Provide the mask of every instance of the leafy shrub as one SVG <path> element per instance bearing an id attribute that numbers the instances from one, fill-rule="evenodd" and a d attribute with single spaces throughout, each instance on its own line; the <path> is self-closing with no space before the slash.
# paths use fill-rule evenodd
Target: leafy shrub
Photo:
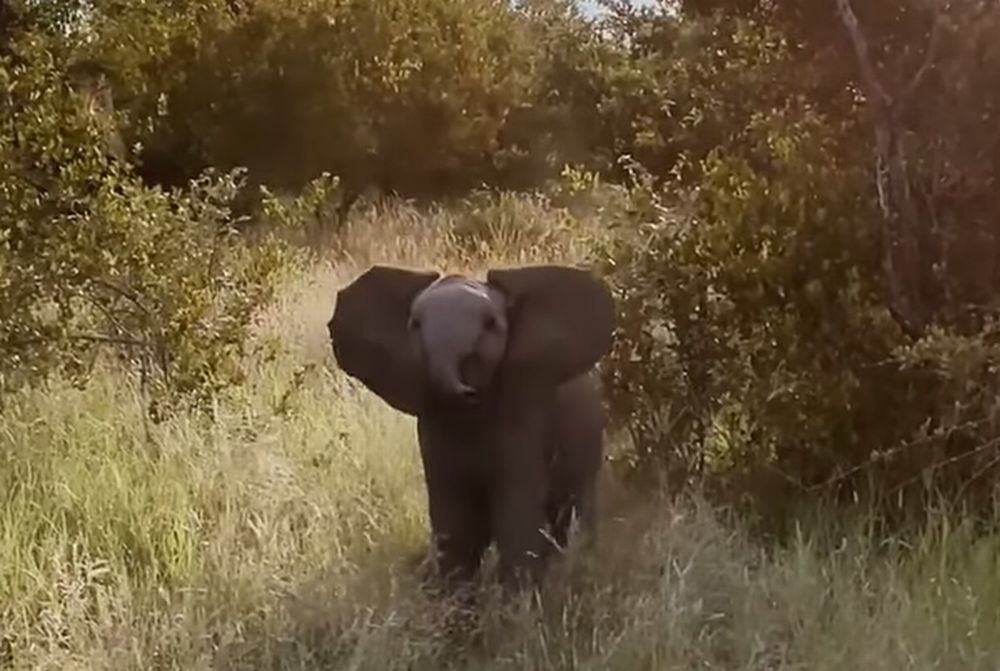
<path id="1" fill-rule="evenodd" d="M 143 186 L 127 167 L 107 154 L 104 121 L 89 111 L 63 75 L 65 68 L 41 40 L 24 39 L 18 46 L 18 58 L 0 61 L 0 160 L 5 172 L 0 190 L 0 380 L 6 389 L 55 369 L 83 375 L 99 349 L 109 346 L 140 367 L 160 401 L 183 397 L 200 399 L 240 379 L 239 359 L 245 347 L 255 312 L 270 299 L 283 256 L 279 245 L 266 239 L 251 249 L 237 233 L 229 205 L 244 181 L 240 173 L 201 176 L 186 188 L 167 192 Z"/>
<path id="2" fill-rule="evenodd" d="M 630 217 L 636 224 L 611 253 L 611 276 L 618 289 L 623 319 L 611 382 L 617 414 L 628 415 L 641 452 L 662 460 L 675 453 L 687 456 L 675 466 L 681 475 L 705 465 L 742 467 L 776 459 L 788 466 L 798 452 L 804 459 L 790 477 L 814 484 L 817 470 L 825 476 L 843 454 L 827 464 L 820 449 L 811 461 L 802 454 L 828 438 L 834 451 L 852 451 L 844 442 L 856 417 L 854 395 L 868 390 L 865 364 L 888 356 L 896 336 L 871 282 L 874 245 L 864 223 L 867 203 L 857 195 L 857 176 L 845 164 L 830 162 L 831 140 L 821 119 L 791 107 L 756 119 L 736 138 L 743 146 L 721 149 L 705 161 L 702 181 L 686 200 L 670 204 L 648 182 L 632 191 L 638 205 Z M 748 423 L 719 454 L 709 454 L 727 420 Z"/>
<path id="3" fill-rule="evenodd" d="M 744 74 L 734 83 L 720 72 L 709 100 L 736 100 L 729 85 L 746 97 L 750 91 L 739 82 L 770 72 L 776 83 L 769 91 L 729 109 L 713 148 L 701 154 L 684 152 L 677 162 L 685 166 L 662 186 L 639 171 L 620 214 L 616 243 L 604 251 L 603 267 L 614 286 L 620 308 L 619 336 L 606 373 L 615 419 L 630 431 L 636 450 L 630 457 L 636 473 L 665 473 L 674 484 L 705 476 L 729 500 L 746 499 L 762 512 L 788 513 L 792 502 L 825 493 L 844 498 L 858 497 L 919 510 L 931 492 L 956 496 L 982 510 L 993 490 L 985 476 L 998 466 L 995 321 L 978 331 L 945 321 L 916 341 L 906 336 L 886 309 L 881 284 L 879 214 L 870 184 L 869 161 L 856 120 L 824 114 L 787 84 L 789 55 L 769 48 L 768 56 L 750 60 L 764 71 Z M 714 23 L 744 34 L 751 22 Z M 779 105 L 771 104 L 774 91 L 789 91 Z M 688 122 L 696 136 L 705 122 L 695 118 Z"/>
<path id="4" fill-rule="evenodd" d="M 297 190 L 324 172 L 342 176 L 344 190 L 354 195 L 371 185 L 406 196 L 443 194 L 472 187 L 490 179 L 496 136 L 508 110 L 520 104 L 530 87 L 530 58 L 514 9 L 491 0 L 456 3 L 449 0 L 392 0 L 374 3 L 315 0 L 292 2 L 265 0 L 232 8 L 229 3 L 204 0 L 187 20 L 163 20 L 162 25 L 173 26 L 170 38 L 150 53 L 137 55 L 131 43 L 115 39 L 123 20 L 118 12 L 105 16 L 105 40 L 96 48 L 117 69 L 142 75 L 121 76 L 120 96 L 128 105 L 132 138 L 142 143 L 140 155 L 144 173 L 156 183 L 172 183 L 208 167 L 246 167 L 252 179 L 275 189 Z M 137 6 L 132 12 L 135 22 L 151 10 Z"/>

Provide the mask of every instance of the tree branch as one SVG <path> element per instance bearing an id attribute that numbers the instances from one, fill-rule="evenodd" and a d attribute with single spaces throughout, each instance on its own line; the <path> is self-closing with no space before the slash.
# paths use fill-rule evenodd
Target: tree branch
<path id="1" fill-rule="evenodd" d="M 88 281 L 97 286 L 105 289 L 129 301 L 143 312 L 148 317 L 152 318 L 153 314 L 143 303 L 138 294 L 114 283 L 108 280 L 97 278 L 89 278 Z"/>
<path id="2" fill-rule="evenodd" d="M 925 55 L 924 61 L 907 86 L 899 97 L 898 106 L 902 107 L 908 105 L 912 100 L 916 92 L 929 72 L 936 66 L 936 62 L 941 40 L 940 39 L 942 22 L 939 16 L 936 14 L 931 31 L 930 40 Z"/>
<path id="3" fill-rule="evenodd" d="M 921 336 L 932 317 L 933 275 L 927 249 L 927 227 L 916 204 L 911 186 L 905 136 L 898 124 L 898 110 L 911 99 L 933 65 L 936 58 L 940 21 L 936 16 L 931 40 L 923 65 L 914 76 L 900 98 L 895 99 L 879 79 L 870 52 L 868 43 L 849 0 L 834 0 L 838 14 L 851 39 L 860 72 L 861 85 L 866 93 L 874 127 L 876 159 L 875 184 L 883 217 L 883 265 L 887 306 L 898 324 L 912 337 Z"/>
<path id="4" fill-rule="evenodd" d="M 126 346 L 146 348 L 150 347 L 148 342 L 128 337 L 109 336 L 97 334 L 78 333 L 80 334 L 69 334 L 62 339 L 70 341 L 87 342 L 98 344 Z M 26 338 L 13 338 L 7 341 L 10 345 L 19 346 L 47 344 L 60 340 L 59 338 L 30 337 Z"/>
<path id="5" fill-rule="evenodd" d="M 863 85 L 869 97 L 874 104 L 888 108 L 892 106 L 893 100 L 879 80 L 871 58 L 869 46 L 866 38 L 861 30 L 858 20 L 848 0 L 835 0 L 837 7 L 837 11 L 850 36 L 861 73 Z"/>

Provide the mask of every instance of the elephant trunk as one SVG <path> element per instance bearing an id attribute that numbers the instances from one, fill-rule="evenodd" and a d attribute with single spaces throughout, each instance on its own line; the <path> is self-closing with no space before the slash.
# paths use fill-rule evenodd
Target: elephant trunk
<path id="1" fill-rule="evenodd" d="M 438 320 L 424 325 L 421 334 L 424 363 L 428 381 L 436 394 L 445 398 L 463 400 L 468 402 L 476 399 L 476 390 L 464 376 L 463 363 L 475 347 L 477 331 L 469 328 L 463 328 L 465 322 L 452 320 Z"/>
<path id="2" fill-rule="evenodd" d="M 432 357 L 430 362 L 429 371 L 430 382 L 437 391 L 446 396 L 471 401 L 475 400 L 477 393 L 476 389 L 465 383 L 461 377 L 459 364 L 450 357 Z"/>

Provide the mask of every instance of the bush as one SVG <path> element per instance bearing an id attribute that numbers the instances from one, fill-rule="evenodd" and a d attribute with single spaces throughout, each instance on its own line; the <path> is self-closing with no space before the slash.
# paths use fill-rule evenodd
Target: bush
<path id="1" fill-rule="evenodd" d="M 866 449 L 868 434 L 853 448 L 844 443 L 858 417 L 855 395 L 872 389 L 866 364 L 888 357 L 897 333 L 881 306 L 872 280 L 876 249 L 864 221 L 871 214 L 857 194 L 858 176 L 848 163 L 829 160 L 837 148 L 822 119 L 793 106 L 753 120 L 736 138 L 742 145 L 722 148 L 705 161 L 702 181 L 683 201 L 666 198 L 647 182 L 633 189 L 632 235 L 622 236 L 611 254 L 611 276 L 620 299 L 622 323 L 611 375 L 614 404 L 618 415 L 627 416 L 641 454 L 667 463 L 674 454 L 685 455 L 669 467 L 681 478 L 704 467 L 742 469 L 775 459 L 787 468 L 796 457 L 802 460 L 789 477 L 813 485 L 850 452 Z M 838 453 L 831 463 L 822 455 Z"/>
<path id="2" fill-rule="evenodd" d="M 173 26 L 170 38 L 151 53 L 137 55 L 131 43 L 117 40 L 123 18 L 109 13 L 102 24 L 105 40 L 96 48 L 116 70 L 142 75 L 120 76 L 119 94 L 131 113 L 130 135 L 142 144 L 140 155 L 144 174 L 156 183 L 172 183 L 209 167 L 247 167 L 252 179 L 275 189 L 297 190 L 325 172 L 341 176 L 348 199 L 370 186 L 407 196 L 440 195 L 471 188 L 492 179 L 496 137 L 508 111 L 522 103 L 531 85 L 530 52 L 514 8 L 490 0 L 456 3 L 449 0 L 393 0 L 375 3 L 326 0 L 290 2 L 267 0 L 229 9 L 227 4 L 205 0 L 187 21 L 177 21 L 178 10 L 169 10 L 160 25 Z M 151 10 L 136 6 L 132 20 L 138 22 Z"/>
<path id="3" fill-rule="evenodd" d="M 619 236 L 602 261 L 620 302 L 620 329 L 606 374 L 615 419 L 631 433 L 635 449 L 630 461 L 636 473 L 661 473 L 676 485 L 704 476 L 729 500 L 749 502 L 760 512 L 788 513 L 796 501 L 825 494 L 844 499 L 858 497 L 910 511 L 923 509 L 930 494 L 944 493 L 982 511 L 993 491 L 985 475 L 997 466 L 995 321 L 976 331 L 943 319 L 935 330 L 913 341 L 900 329 L 885 306 L 882 286 L 880 216 L 870 183 L 868 154 L 856 139 L 862 130 L 853 119 L 824 114 L 786 82 L 794 73 L 788 53 L 749 38 L 768 54 L 752 61 L 762 70 L 732 80 L 719 72 L 711 100 L 731 100 L 750 91 L 740 83 L 770 73 L 776 84 L 761 99 L 745 98 L 727 112 L 715 145 L 703 154 L 685 152 L 678 161 L 684 167 L 660 188 L 650 176 L 639 173 L 620 216 Z M 750 23 L 739 20 L 714 24 L 746 36 Z M 774 91 L 788 91 L 779 105 L 772 105 Z M 698 132 L 704 120 L 688 122 Z"/>
<path id="4" fill-rule="evenodd" d="M 158 399 L 203 398 L 241 379 L 239 363 L 256 310 L 269 302 L 283 255 L 274 240 L 265 240 L 252 248 L 238 236 L 229 206 L 244 181 L 240 173 L 204 175 L 186 187 L 167 192 L 143 186 L 126 165 L 107 155 L 104 120 L 90 113 L 63 75 L 66 69 L 41 40 L 25 39 L 19 44 L 18 58 L 0 61 L 0 163 L 6 169 L 0 193 L 0 349 L 0 381 L 6 390 L 54 369 L 78 375 L 87 372 L 99 350 L 108 346 L 139 367 Z"/>

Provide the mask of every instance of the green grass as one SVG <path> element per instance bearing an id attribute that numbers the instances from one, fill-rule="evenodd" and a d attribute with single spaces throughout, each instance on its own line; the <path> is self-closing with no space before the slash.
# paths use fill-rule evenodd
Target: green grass
<path id="1" fill-rule="evenodd" d="M 599 547 L 593 556 L 571 556 L 555 568 L 539 609 L 497 605 L 489 593 L 477 636 L 450 633 L 455 613 L 417 589 L 412 562 L 426 547 L 426 510 L 413 424 L 336 371 L 324 332 L 337 288 L 372 261 L 475 269 L 486 263 L 574 258 L 577 232 L 548 240 L 508 231 L 495 236 L 508 253 L 466 247 L 461 255 L 445 232 L 455 223 L 445 210 L 429 216 L 401 206 L 359 215 L 337 260 L 311 267 L 288 286 L 275 310 L 261 319 L 260 338 L 278 338 L 284 349 L 271 360 L 250 362 L 250 383 L 220 400 L 210 421 L 183 414 L 155 427 L 143 422 L 142 398 L 128 380 L 110 369 L 99 371 L 83 390 L 55 381 L 10 400 L 0 418 L 0 669 L 684 669 L 997 669 L 1000 659 L 1000 544 L 941 517 L 908 542 L 883 538 L 861 527 L 840 536 L 820 525 L 786 548 L 762 548 L 693 493 L 678 505 L 630 494 L 609 481 Z"/>

